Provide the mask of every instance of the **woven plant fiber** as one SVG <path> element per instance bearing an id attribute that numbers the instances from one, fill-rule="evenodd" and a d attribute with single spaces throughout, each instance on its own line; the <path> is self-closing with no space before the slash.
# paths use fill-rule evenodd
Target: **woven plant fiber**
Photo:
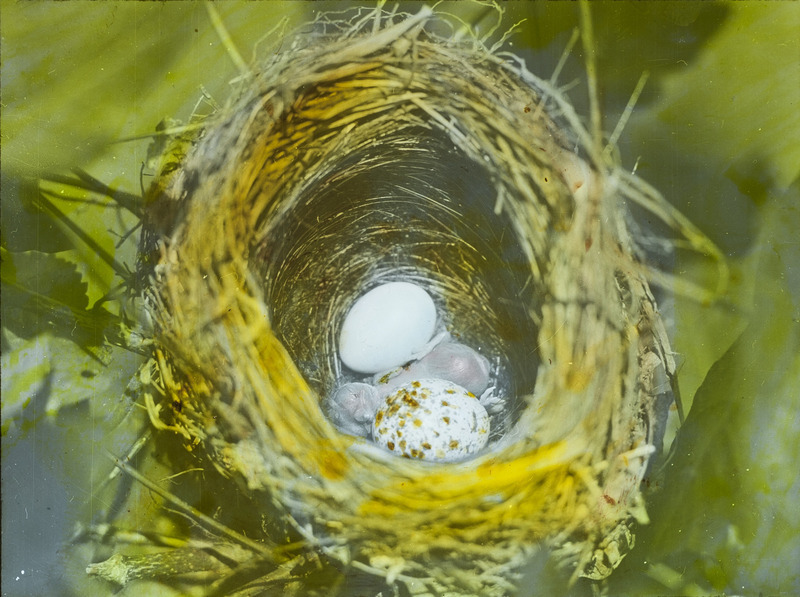
<path id="1" fill-rule="evenodd" d="M 343 567 L 353 567 L 412 594 L 503 595 L 516 591 L 520 568 L 544 549 L 574 578 L 604 579 L 633 546 L 633 524 L 648 521 L 639 486 L 659 442 L 657 422 L 666 403 L 674 364 L 640 255 L 629 233 L 625 205 L 628 200 L 656 209 L 661 198 L 645 184 L 619 168 L 553 85 L 529 72 L 521 61 L 469 36 L 453 35 L 430 9 L 402 16 L 377 10 L 343 21 L 324 17 L 253 69 L 229 104 L 174 141 L 148 194 L 141 269 L 149 284 L 143 295 L 154 338 L 146 401 L 155 428 L 175 435 L 302 536 L 304 547 Z M 349 305 L 369 288 L 392 280 L 414 281 L 432 294 L 450 332 L 491 358 L 504 403 L 493 417 L 490 444 L 475 457 L 459 463 L 433 463 L 396 457 L 367 440 L 342 434 L 328 421 L 321 404 L 346 375 L 337 356 L 337 337 Z M 262 551 L 244 549 L 241 559 L 263 558 L 265 577 L 288 559 L 266 532 Z M 288 572 L 276 587 L 297 579 Z"/>

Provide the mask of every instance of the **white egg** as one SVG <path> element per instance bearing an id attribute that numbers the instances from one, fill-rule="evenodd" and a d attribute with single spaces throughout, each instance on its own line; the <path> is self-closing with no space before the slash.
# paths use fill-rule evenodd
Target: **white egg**
<path id="1" fill-rule="evenodd" d="M 401 385 L 388 395 L 376 413 L 372 428 L 372 441 L 399 456 L 430 461 L 449 462 L 461 460 L 477 452 L 485 446 L 489 437 L 490 423 L 487 411 L 475 396 L 463 388 L 451 382 L 439 379 L 421 379 Z"/>
<path id="2" fill-rule="evenodd" d="M 339 355 L 345 366 L 359 373 L 375 373 L 400 366 L 413 359 L 431 339 L 435 329 L 437 316 L 435 304 L 429 294 L 419 286 L 406 282 L 392 282 L 378 286 L 357 299 L 344 319 L 339 339 Z"/>

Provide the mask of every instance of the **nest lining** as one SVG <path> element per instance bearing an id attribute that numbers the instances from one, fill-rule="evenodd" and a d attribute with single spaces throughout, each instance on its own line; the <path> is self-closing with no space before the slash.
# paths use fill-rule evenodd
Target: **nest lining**
<path id="1" fill-rule="evenodd" d="M 147 300 L 156 328 L 159 373 L 169 405 L 150 409 L 156 424 L 184 435 L 191 447 L 201 446 L 220 471 L 270 499 L 320 551 L 335 559 L 405 583 L 409 590 L 451 591 L 455 594 L 502 594 L 512 587 L 515 572 L 538 544 L 549 545 L 577 575 L 600 578 L 612 571 L 632 543 L 629 521 L 646 519 L 638 488 L 652 450 L 655 389 L 646 383 L 657 366 L 667 367 L 667 343 L 625 226 L 618 171 L 599 156 L 576 121 L 563 128 L 564 100 L 520 65 L 490 52 L 474 40 L 456 42 L 431 33 L 432 14 L 425 10 L 414 16 L 392 17 L 378 11 L 343 33 L 302 36 L 251 81 L 233 105 L 211 118 L 178 167 L 153 187 L 150 207 L 172 215 L 165 234 L 151 229 L 144 246 L 158 262 Z M 418 280 L 437 296 L 451 325 L 469 343 L 502 360 L 512 393 L 505 435 L 472 461 L 446 465 L 400 459 L 336 431 L 320 411 L 320 400 L 339 378 L 335 345 L 338 327 L 349 304 L 371 284 L 397 278 Z M 585 187 L 575 190 L 576 175 Z"/>

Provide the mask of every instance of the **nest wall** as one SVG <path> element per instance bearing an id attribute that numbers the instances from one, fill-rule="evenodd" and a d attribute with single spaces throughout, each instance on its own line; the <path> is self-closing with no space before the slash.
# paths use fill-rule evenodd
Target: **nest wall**
<path id="1" fill-rule="evenodd" d="M 252 76 L 234 102 L 206 121 L 184 156 L 166 168 L 148 197 L 152 221 L 142 251 L 156 263 L 145 302 L 155 323 L 158 363 L 166 401 L 150 410 L 156 426 L 179 433 L 191 449 L 201 448 L 221 472 L 278 508 L 314 548 L 337 561 L 404 583 L 410 590 L 472 595 L 512 592 L 516 571 L 540 547 L 551 548 L 576 577 L 602 578 L 611 572 L 634 542 L 630 522 L 646 520 L 639 487 L 653 449 L 654 372 L 665 368 L 667 341 L 625 224 L 624 190 L 614 166 L 599 153 L 560 95 L 512 58 L 491 52 L 476 40 L 457 40 L 432 33 L 433 14 L 425 9 L 415 16 L 395 17 L 379 12 L 344 31 L 307 33 Z M 413 279 L 432 293 L 453 332 L 496 358 L 495 368 L 507 379 L 508 411 L 488 448 L 466 463 L 434 464 L 398 458 L 363 440 L 340 434 L 325 417 L 319 403 L 341 375 L 336 353 L 338 330 L 351 301 L 378 282 Z"/>

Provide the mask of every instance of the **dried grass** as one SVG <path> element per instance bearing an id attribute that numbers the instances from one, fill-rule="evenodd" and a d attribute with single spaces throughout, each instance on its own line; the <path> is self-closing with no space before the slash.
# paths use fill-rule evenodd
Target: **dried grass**
<path id="1" fill-rule="evenodd" d="M 204 122 L 202 132 L 179 139 L 147 200 L 151 220 L 142 247 L 151 282 L 145 296 L 157 343 L 148 413 L 158 429 L 177 432 L 191 450 L 201 448 L 221 472 L 272 503 L 318 553 L 345 565 L 404 584 L 413 593 L 501 595 L 513 590 L 516 573 L 538 546 L 550 547 L 573 576 L 607 577 L 632 545 L 631 521 L 647 521 L 639 486 L 653 451 L 656 379 L 674 372 L 668 341 L 626 222 L 624 201 L 637 201 L 675 224 L 697 248 L 709 246 L 647 186 L 617 168 L 558 92 L 514 58 L 488 50 L 479 40 L 436 35 L 437 17 L 426 9 L 413 16 L 374 11 L 350 21 L 322 20 L 243 81 L 240 96 Z M 395 278 L 415 279 L 432 289 L 468 341 L 507 356 L 516 394 L 491 448 L 469 462 L 436 465 L 392 457 L 366 442 L 338 433 L 321 412 L 320 400 L 340 375 L 335 341 L 344 310 L 368 284 Z M 460 198 L 457 168 L 467 164 L 491 192 L 476 199 Z M 586 185 L 576 192 L 569 176 L 583 164 Z M 516 253 L 513 259 L 497 253 L 497 242 Z"/>

